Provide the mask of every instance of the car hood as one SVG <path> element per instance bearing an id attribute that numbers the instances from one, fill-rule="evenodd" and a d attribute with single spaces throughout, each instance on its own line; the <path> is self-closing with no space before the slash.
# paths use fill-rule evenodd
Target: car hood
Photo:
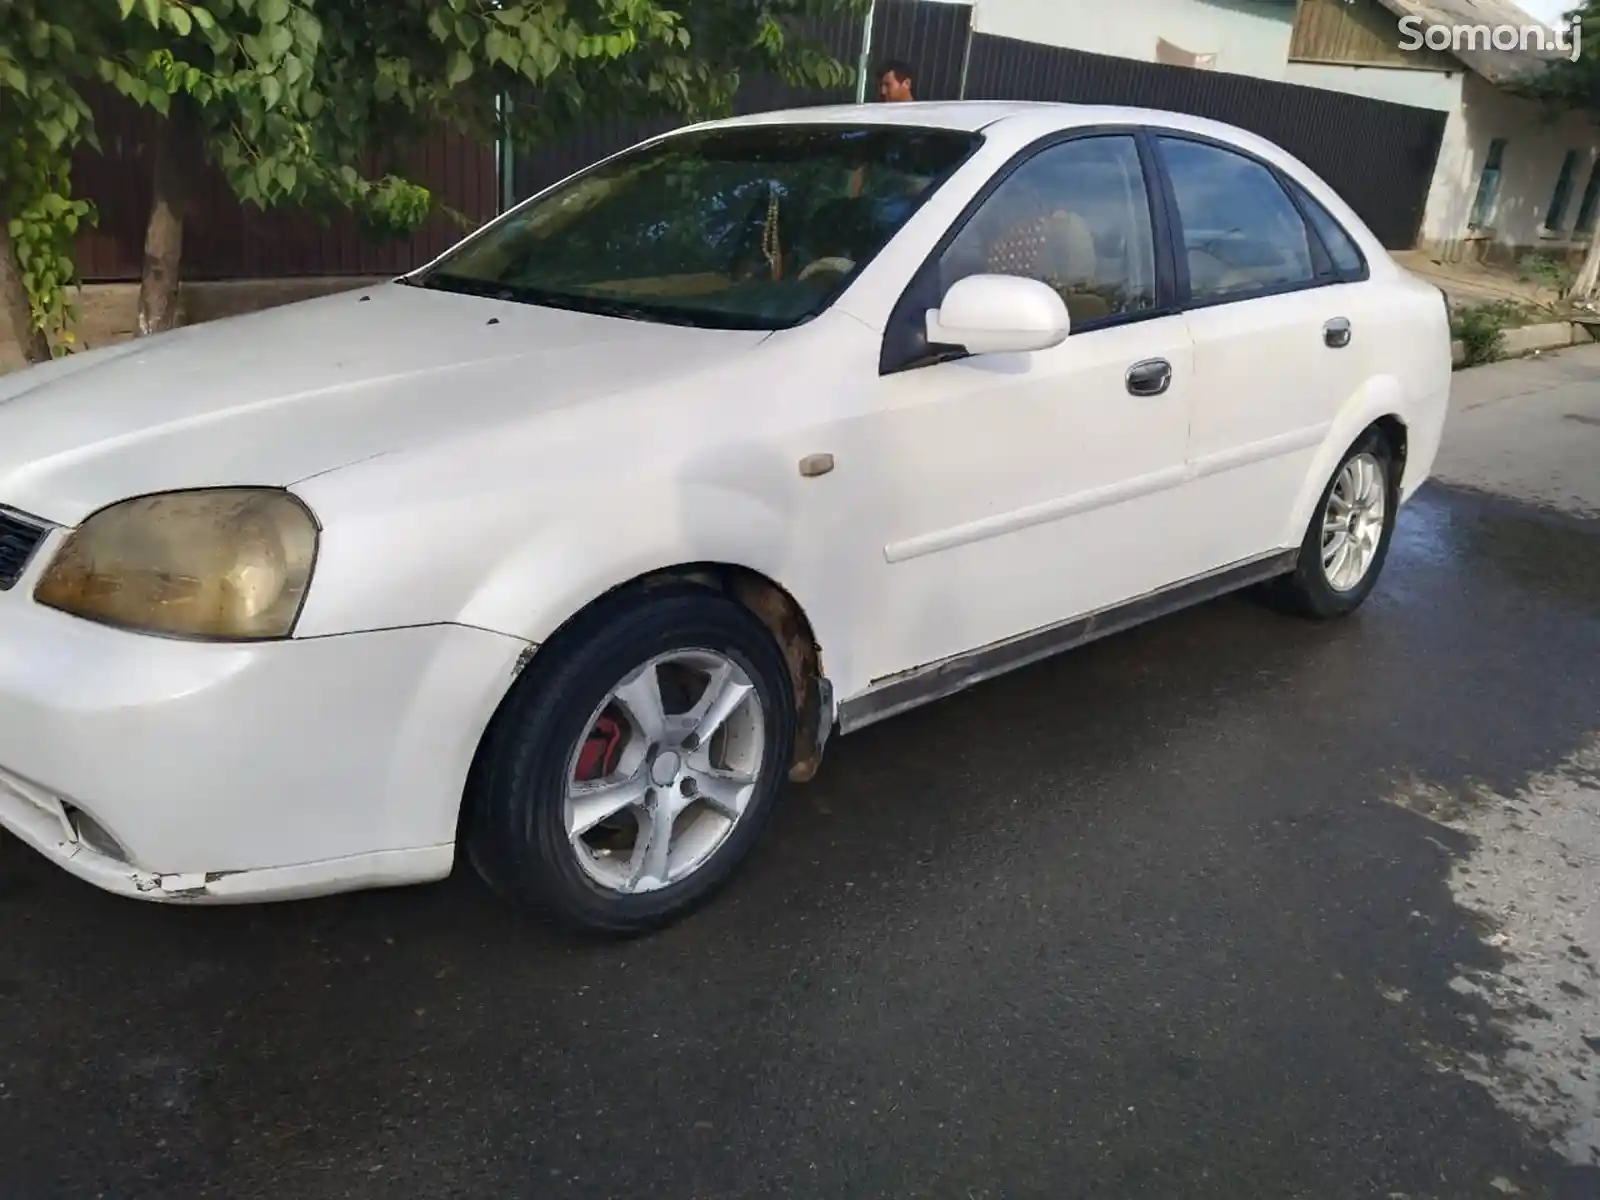
<path id="1" fill-rule="evenodd" d="M 673 382 L 760 343 L 764 333 L 697 329 L 599 316 L 386 284 L 75 356 L 0 379 L 0 505 L 69 525 L 117 499 L 171 489 L 236 485 L 286 486 L 351 463 L 533 419 L 541 412 L 648 385 Z"/>

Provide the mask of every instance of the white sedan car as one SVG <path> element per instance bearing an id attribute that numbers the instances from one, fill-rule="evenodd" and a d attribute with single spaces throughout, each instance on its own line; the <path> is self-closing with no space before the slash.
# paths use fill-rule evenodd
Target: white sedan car
<path id="1" fill-rule="evenodd" d="M 1442 295 L 1401 270 L 1331 188 L 1278 147 L 1235 128 L 1175 114 L 1114 108 L 974 103 L 816 109 L 700 125 L 626 151 L 536 196 L 426 267 L 390 284 L 62 359 L 0 383 L 0 824 L 74 875 L 124 896 L 189 903 L 278 899 L 443 878 L 462 848 L 498 893 L 577 928 L 625 934 L 658 926 L 710 895 L 752 850 L 786 780 L 810 779 L 832 729 L 848 732 L 1088 640 L 1249 584 L 1311 618 L 1339 618 L 1360 606 L 1381 573 L 1398 509 L 1428 476 L 1446 412 L 1452 357 Z"/>

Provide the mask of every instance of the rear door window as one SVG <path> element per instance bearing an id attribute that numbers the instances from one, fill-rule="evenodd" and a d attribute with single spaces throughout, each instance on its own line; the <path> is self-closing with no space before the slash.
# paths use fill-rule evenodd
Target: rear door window
<path id="1" fill-rule="evenodd" d="M 1291 199 L 1269 168 L 1251 158 L 1210 144 L 1162 136 L 1157 139 L 1176 198 L 1181 237 L 1177 250 L 1186 257 L 1192 299 L 1203 302 L 1236 299 L 1315 283 L 1316 275 L 1308 229 Z"/>

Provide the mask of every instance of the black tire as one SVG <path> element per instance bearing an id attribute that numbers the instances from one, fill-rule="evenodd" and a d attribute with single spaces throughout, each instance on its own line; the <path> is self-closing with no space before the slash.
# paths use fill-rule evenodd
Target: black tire
<path id="1" fill-rule="evenodd" d="M 796 724 L 793 691 L 785 661 L 769 631 L 747 609 L 711 589 L 688 584 L 672 584 L 607 600 L 542 649 L 512 689 L 484 738 L 468 786 L 465 842 L 472 863 L 492 889 L 511 904 L 577 932 L 630 937 L 658 929 L 686 915 L 721 889 L 757 843 L 789 770 Z M 654 891 L 628 895 L 602 887 L 585 872 L 568 837 L 565 814 L 566 773 L 587 721 L 617 683 L 655 656 L 688 647 L 714 651 L 737 663 L 755 687 L 764 715 L 765 747 L 755 792 L 727 839 L 690 877 Z"/>
<path id="2" fill-rule="evenodd" d="M 1266 584 L 1263 596 L 1278 610 L 1308 619 L 1329 620 L 1346 617 L 1356 611 L 1368 598 L 1381 575 L 1391 545 L 1399 504 L 1400 473 L 1394 447 L 1379 429 L 1370 429 L 1348 449 L 1330 478 L 1314 510 L 1293 571 Z M 1364 577 L 1353 587 L 1343 591 L 1333 588 L 1323 566 L 1322 541 L 1324 522 L 1334 487 L 1346 465 L 1362 454 L 1371 454 L 1383 470 L 1385 510 L 1376 554 Z"/>

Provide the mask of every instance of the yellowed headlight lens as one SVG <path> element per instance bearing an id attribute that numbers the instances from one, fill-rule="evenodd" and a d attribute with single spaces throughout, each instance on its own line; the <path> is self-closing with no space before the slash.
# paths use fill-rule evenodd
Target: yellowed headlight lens
<path id="1" fill-rule="evenodd" d="M 291 632 L 310 582 L 317 544 L 317 526 L 305 507 L 287 492 L 268 489 L 215 489 L 164 494 L 123 502 L 96 513 L 69 537 L 35 591 L 37 602 L 104 624 L 174 636 L 226 640 L 282 638 Z"/>

